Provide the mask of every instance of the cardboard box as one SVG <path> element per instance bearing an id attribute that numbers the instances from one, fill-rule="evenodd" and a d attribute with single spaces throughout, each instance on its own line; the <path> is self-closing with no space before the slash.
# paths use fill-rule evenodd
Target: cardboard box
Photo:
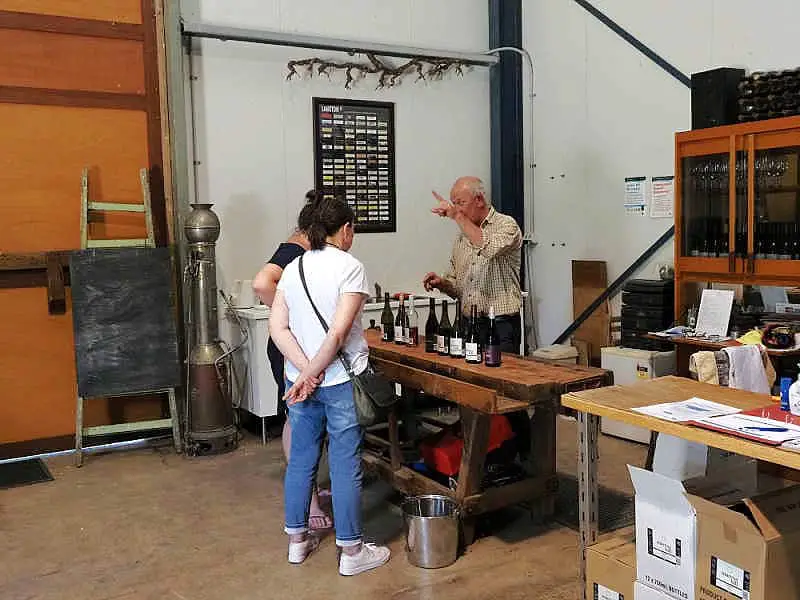
<path id="1" fill-rule="evenodd" d="M 738 468 L 720 469 L 708 475 L 683 481 L 684 486 L 688 494 L 700 497 L 720 505 L 729 506 L 739 502 L 746 498 L 757 496 L 786 487 L 783 479 L 766 474 L 756 473 L 754 478 L 751 466 L 747 464 Z"/>
<path id="2" fill-rule="evenodd" d="M 586 600 L 633 600 L 634 583 L 636 578 L 635 561 L 636 550 L 635 546 L 634 527 L 628 527 L 615 532 L 610 536 L 587 548 L 586 595 Z"/>
<path id="3" fill-rule="evenodd" d="M 635 491 L 636 547 L 636 568 L 638 581 L 661 591 L 678 600 L 693 600 L 695 583 L 696 512 L 686 495 L 682 482 L 629 465 L 629 470 Z"/>
<path id="4" fill-rule="evenodd" d="M 670 600 L 671 597 L 656 589 L 650 587 L 639 582 L 635 583 L 634 600 Z"/>
<path id="5" fill-rule="evenodd" d="M 794 486 L 749 499 L 727 508 L 697 497 L 688 497 L 697 513 L 698 540 L 696 574 L 696 600 L 798 600 L 800 594 L 800 486 Z"/>

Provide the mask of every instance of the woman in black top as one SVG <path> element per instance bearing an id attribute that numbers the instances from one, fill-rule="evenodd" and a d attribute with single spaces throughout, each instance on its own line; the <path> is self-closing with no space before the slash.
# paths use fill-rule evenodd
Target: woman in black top
<path id="1" fill-rule="evenodd" d="M 280 279 L 285 267 L 311 247 L 305 232 L 311 224 L 312 216 L 318 200 L 316 192 L 312 190 L 306 194 L 306 203 L 299 213 L 297 228 L 286 242 L 280 244 L 272 257 L 256 276 L 253 282 L 254 291 L 265 305 L 271 306 Z M 278 387 L 278 400 L 279 414 L 285 413 L 286 407 L 283 398 L 285 392 L 284 357 L 270 338 L 266 349 L 274 378 Z M 318 530 L 332 528 L 332 519 L 320 508 L 317 490 L 313 489 L 309 517 L 309 528 Z M 288 461 L 291 444 L 291 430 L 287 419 L 283 426 L 282 442 L 284 453 Z"/>

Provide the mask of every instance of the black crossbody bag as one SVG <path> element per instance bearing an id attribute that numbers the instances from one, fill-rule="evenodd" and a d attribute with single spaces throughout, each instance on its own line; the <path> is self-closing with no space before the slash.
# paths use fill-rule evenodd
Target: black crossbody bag
<path id="1" fill-rule="evenodd" d="M 382 421 L 390 408 L 396 403 L 398 399 L 394 392 L 393 386 L 369 361 L 366 369 L 358 375 L 354 374 L 349 361 L 341 349 L 337 355 L 353 384 L 353 392 L 357 418 L 360 425 L 366 428 Z M 326 334 L 329 330 L 329 326 L 315 305 L 308 288 L 305 276 L 303 262 L 303 254 L 299 259 L 299 273 L 302 284 L 310 303 Z"/>

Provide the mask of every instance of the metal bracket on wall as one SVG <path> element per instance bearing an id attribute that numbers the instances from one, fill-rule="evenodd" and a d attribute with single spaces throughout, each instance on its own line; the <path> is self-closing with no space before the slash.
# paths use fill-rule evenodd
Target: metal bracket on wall
<path id="1" fill-rule="evenodd" d="M 687 87 L 691 87 L 691 78 L 685 74 L 658 54 L 653 50 L 593 5 L 587 0 L 573 0 L 579 5 L 623 39 L 643 54 L 658 66 L 678 81 Z"/>

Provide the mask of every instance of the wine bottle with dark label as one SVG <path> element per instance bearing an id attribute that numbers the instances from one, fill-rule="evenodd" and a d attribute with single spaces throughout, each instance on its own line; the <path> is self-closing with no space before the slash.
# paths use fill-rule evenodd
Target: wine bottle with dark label
<path id="1" fill-rule="evenodd" d="M 464 344 L 463 321 L 463 317 L 461 309 L 461 302 L 459 299 L 456 303 L 456 310 L 450 336 L 450 356 L 458 358 L 464 358 Z"/>
<path id="2" fill-rule="evenodd" d="M 386 342 L 392 342 L 394 339 L 394 316 L 391 309 L 390 303 L 389 292 L 385 293 L 383 310 L 381 316 L 381 320 L 382 340 Z"/>
<path id="3" fill-rule="evenodd" d="M 494 307 L 490 307 L 489 314 L 489 324 L 487 336 L 486 348 L 484 360 L 484 364 L 488 367 L 499 367 L 501 364 L 501 354 L 495 320 Z"/>
<path id="4" fill-rule="evenodd" d="M 465 340 L 465 359 L 467 363 L 478 364 L 482 363 L 482 355 L 480 345 L 480 337 L 477 318 L 477 308 L 474 304 L 471 308 L 471 312 L 468 329 L 468 334 Z"/>
<path id="5" fill-rule="evenodd" d="M 437 353 L 437 342 L 438 322 L 435 310 L 435 300 L 431 297 L 429 300 L 429 312 L 425 327 L 425 351 L 428 353 Z"/>
<path id="6" fill-rule="evenodd" d="M 404 299 L 401 297 L 397 315 L 395 320 L 394 331 L 394 343 L 400 345 L 404 344 L 404 326 L 405 320 Z"/>
<path id="7" fill-rule="evenodd" d="M 448 302 L 443 299 L 441 317 L 439 321 L 439 327 L 437 333 L 437 353 L 445 357 L 449 355 L 451 328 L 448 312 Z"/>

